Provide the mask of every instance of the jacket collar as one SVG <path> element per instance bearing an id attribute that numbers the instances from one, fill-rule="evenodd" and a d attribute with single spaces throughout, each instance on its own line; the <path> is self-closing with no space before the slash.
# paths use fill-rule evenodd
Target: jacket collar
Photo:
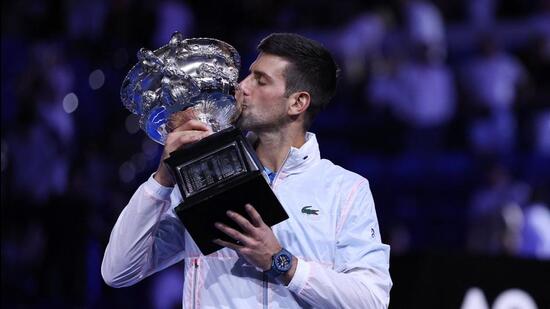
<path id="1" fill-rule="evenodd" d="M 277 171 L 277 174 L 284 174 L 284 175 L 300 173 L 320 160 L 320 153 L 318 143 L 315 134 L 310 132 L 306 132 L 305 139 L 305 143 L 299 148 L 291 147 L 280 171 Z M 253 132 L 249 131 L 246 135 L 247 140 L 253 145 L 257 142 L 257 136 Z"/>
<path id="2" fill-rule="evenodd" d="M 320 153 L 318 143 L 315 134 L 310 132 L 307 132 L 305 137 L 306 141 L 300 148 L 292 147 L 290 149 L 287 157 L 281 169 L 281 174 L 296 174 L 302 172 L 320 160 Z"/>

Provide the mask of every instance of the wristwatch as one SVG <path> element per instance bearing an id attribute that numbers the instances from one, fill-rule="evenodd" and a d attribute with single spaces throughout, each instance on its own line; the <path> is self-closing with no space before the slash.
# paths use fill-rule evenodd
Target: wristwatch
<path id="1" fill-rule="evenodd" d="M 292 260 L 293 256 L 290 252 L 283 248 L 280 251 L 272 256 L 272 261 L 271 268 L 264 272 L 270 277 L 275 278 L 279 276 L 284 274 L 290 270 L 292 266 Z"/>

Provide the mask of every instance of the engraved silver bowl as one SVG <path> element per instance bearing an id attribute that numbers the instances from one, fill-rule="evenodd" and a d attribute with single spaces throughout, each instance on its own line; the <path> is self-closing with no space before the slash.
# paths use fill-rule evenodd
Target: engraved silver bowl
<path id="1" fill-rule="evenodd" d="M 230 126 L 240 113 L 240 109 L 236 102 L 234 95 L 235 90 L 238 86 L 237 82 L 240 68 L 240 56 L 234 47 L 220 40 L 209 38 L 194 38 L 184 39 L 180 33 L 174 32 L 168 44 L 154 51 L 142 48 L 137 54 L 138 62 L 128 73 L 123 82 L 120 93 L 124 106 L 139 117 L 139 124 L 149 137 L 160 144 L 164 144 L 167 134 L 178 125 L 191 118 L 197 119 L 207 124 L 215 133 Z"/>

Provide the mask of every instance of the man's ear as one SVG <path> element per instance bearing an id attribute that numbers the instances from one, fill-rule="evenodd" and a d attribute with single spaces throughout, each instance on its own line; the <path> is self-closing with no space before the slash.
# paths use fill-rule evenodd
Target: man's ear
<path id="1" fill-rule="evenodd" d="M 289 108 L 289 115 L 292 116 L 297 116 L 301 114 L 304 114 L 308 107 L 309 107 L 311 98 L 310 99 L 310 94 L 307 92 L 294 92 L 290 97 L 291 102 Z"/>

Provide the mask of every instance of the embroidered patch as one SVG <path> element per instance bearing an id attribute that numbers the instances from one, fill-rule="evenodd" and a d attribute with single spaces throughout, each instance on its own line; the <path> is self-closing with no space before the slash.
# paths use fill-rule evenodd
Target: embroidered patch
<path id="1" fill-rule="evenodd" d="M 310 209 L 314 206 L 306 206 L 301 209 L 301 211 L 302 213 L 308 215 L 319 215 L 319 210 L 315 209 Z"/>

